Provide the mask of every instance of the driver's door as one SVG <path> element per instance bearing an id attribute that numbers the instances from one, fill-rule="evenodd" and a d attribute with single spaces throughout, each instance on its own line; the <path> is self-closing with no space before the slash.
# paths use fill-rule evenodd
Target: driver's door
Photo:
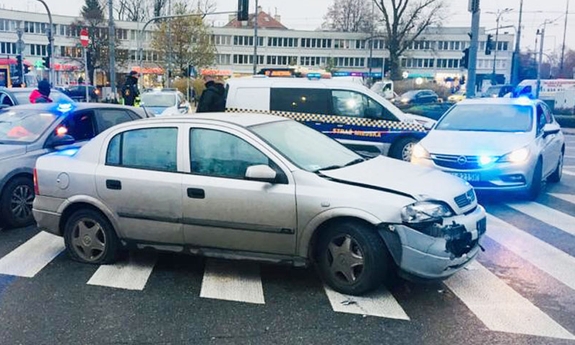
<path id="1" fill-rule="evenodd" d="M 240 133 L 203 126 L 190 128 L 188 141 L 189 153 L 189 174 L 183 175 L 183 209 L 184 239 L 186 243 L 194 247 L 203 247 L 291 255 L 295 253 L 297 221 L 295 195 L 295 185 L 285 172 L 289 172 L 270 158 L 270 153 L 256 142 Z M 248 166 L 267 164 L 284 177 L 277 183 L 271 183 L 246 180 L 244 177 Z"/>

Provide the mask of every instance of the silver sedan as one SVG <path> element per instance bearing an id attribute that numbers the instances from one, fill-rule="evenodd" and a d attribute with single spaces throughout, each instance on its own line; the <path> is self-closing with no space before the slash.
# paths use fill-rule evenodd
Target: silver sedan
<path id="1" fill-rule="evenodd" d="M 446 278 L 464 267 L 477 255 L 485 229 L 485 211 L 477 202 L 473 188 L 462 180 L 435 170 L 380 156 L 367 161 L 329 137 L 294 121 L 279 117 L 251 114 L 203 114 L 192 117 L 165 117 L 119 125 L 101 134 L 76 152 L 53 154 L 40 158 L 36 166 L 37 195 L 33 211 L 40 228 L 64 237 L 68 254 L 78 261 L 98 264 L 114 262 L 121 247 L 148 247 L 170 251 L 224 258 L 245 259 L 299 265 L 316 262 L 325 281 L 338 292 L 360 294 L 375 288 L 386 279 L 388 271 L 396 267 L 407 277 L 430 279 Z"/>

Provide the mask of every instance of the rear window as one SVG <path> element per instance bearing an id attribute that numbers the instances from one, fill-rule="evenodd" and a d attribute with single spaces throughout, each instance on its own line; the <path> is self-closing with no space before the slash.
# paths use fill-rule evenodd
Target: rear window
<path id="1" fill-rule="evenodd" d="M 273 111 L 283 111 L 318 114 L 329 114 L 331 95 L 330 90 L 324 89 L 292 88 L 271 88 L 271 98 L 270 109 Z"/>

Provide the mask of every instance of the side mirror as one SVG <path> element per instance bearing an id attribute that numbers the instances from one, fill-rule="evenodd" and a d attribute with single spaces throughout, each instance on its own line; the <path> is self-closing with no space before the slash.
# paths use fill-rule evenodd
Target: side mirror
<path id="1" fill-rule="evenodd" d="M 276 182 L 277 174 L 272 168 L 266 165 L 255 165 L 253 166 L 249 166 L 246 171 L 245 177 L 247 180 L 265 182 L 273 183 Z"/>
<path id="2" fill-rule="evenodd" d="M 560 130 L 559 126 L 552 124 L 546 124 L 543 128 L 543 136 L 545 137 L 550 135 L 557 134 L 561 131 Z"/>
<path id="3" fill-rule="evenodd" d="M 45 146 L 48 148 L 54 148 L 60 146 L 72 145 L 76 142 L 74 138 L 72 136 L 65 134 L 67 135 L 58 136 L 54 135 L 48 139 Z"/>

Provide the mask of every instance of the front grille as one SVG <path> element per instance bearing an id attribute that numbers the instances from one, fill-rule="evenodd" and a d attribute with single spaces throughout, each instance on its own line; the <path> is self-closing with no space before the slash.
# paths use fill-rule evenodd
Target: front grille
<path id="1" fill-rule="evenodd" d="M 476 199 L 475 193 L 473 189 L 470 189 L 465 193 L 458 196 L 454 198 L 455 203 L 456 203 L 459 208 L 463 208 L 468 206 L 472 204 Z"/>
<path id="2" fill-rule="evenodd" d="M 473 169 L 477 169 L 481 167 L 478 156 L 452 155 L 431 154 L 431 157 L 435 164 L 442 167 L 455 169 L 468 170 Z"/>

